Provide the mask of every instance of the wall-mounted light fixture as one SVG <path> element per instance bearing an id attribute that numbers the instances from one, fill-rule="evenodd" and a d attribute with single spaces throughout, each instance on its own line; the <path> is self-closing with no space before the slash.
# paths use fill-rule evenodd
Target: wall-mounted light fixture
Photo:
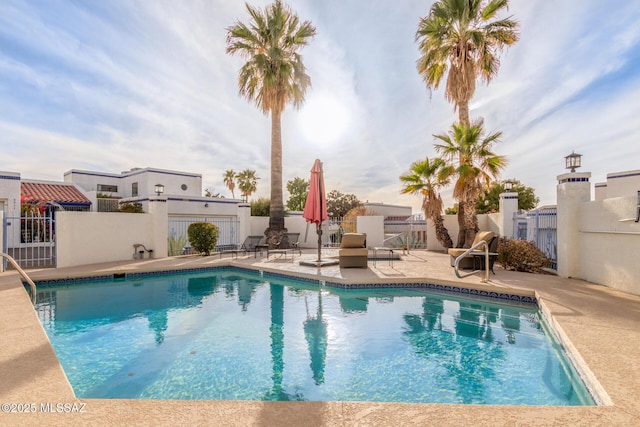
<path id="1" fill-rule="evenodd" d="M 156 184 L 155 187 L 155 191 L 157 196 L 160 196 L 164 191 L 164 185 L 162 184 Z"/>

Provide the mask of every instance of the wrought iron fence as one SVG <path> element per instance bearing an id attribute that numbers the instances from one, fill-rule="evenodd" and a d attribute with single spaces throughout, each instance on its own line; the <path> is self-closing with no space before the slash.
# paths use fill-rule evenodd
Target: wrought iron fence
<path id="1" fill-rule="evenodd" d="M 545 253 L 551 262 L 550 269 L 557 270 L 557 206 L 541 208 L 514 215 L 514 237 L 520 240 L 526 240 L 533 241 L 538 249 Z"/>
<path id="2" fill-rule="evenodd" d="M 190 224 L 197 222 L 205 222 L 215 224 L 219 231 L 216 251 L 235 248 L 240 244 L 239 239 L 243 236 L 238 236 L 240 222 L 237 217 L 200 217 L 170 216 L 168 220 L 168 256 L 174 256 L 192 253 L 191 245 L 188 239 L 188 228 Z"/>

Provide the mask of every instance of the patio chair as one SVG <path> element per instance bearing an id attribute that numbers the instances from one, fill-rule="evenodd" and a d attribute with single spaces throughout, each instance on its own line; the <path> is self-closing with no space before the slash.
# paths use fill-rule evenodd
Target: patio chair
<path id="1" fill-rule="evenodd" d="M 368 250 L 366 246 L 366 233 L 345 233 L 342 237 L 339 253 L 339 264 L 340 268 L 348 268 L 352 267 L 363 268 L 367 268 L 368 264 Z"/>
<path id="2" fill-rule="evenodd" d="M 291 252 L 293 256 L 296 251 L 301 255 L 301 250 L 299 246 L 299 237 L 300 233 L 285 233 L 282 237 L 282 239 L 276 243 L 275 247 L 267 250 L 267 257 L 268 259 L 270 254 L 275 253 L 284 254 L 286 259 L 286 253 Z"/>
<path id="3" fill-rule="evenodd" d="M 241 245 L 239 250 L 246 252 L 246 253 L 253 252 L 255 257 L 257 256 L 257 252 L 260 251 L 262 254 L 262 249 L 268 247 L 260 242 L 264 239 L 264 235 L 251 235 L 247 237 Z"/>
<path id="4" fill-rule="evenodd" d="M 491 231 L 479 231 L 476 235 L 472 244 L 472 247 L 478 243 L 483 240 L 490 244 L 492 238 L 494 237 L 494 233 Z M 449 248 L 448 253 L 450 256 L 450 264 L 452 267 L 455 266 L 455 261 L 457 257 L 458 257 L 468 250 L 468 248 Z M 474 269 L 474 258 L 471 254 L 460 261 L 459 268 L 464 269 Z"/>

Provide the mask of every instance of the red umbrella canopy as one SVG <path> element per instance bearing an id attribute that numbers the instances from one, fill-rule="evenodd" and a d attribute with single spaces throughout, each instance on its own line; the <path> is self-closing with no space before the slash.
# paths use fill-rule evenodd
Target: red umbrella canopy
<path id="1" fill-rule="evenodd" d="M 323 175 L 321 160 L 316 159 L 311 170 L 309 191 L 302 216 L 310 223 L 320 224 L 328 218 L 327 211 Z"/>

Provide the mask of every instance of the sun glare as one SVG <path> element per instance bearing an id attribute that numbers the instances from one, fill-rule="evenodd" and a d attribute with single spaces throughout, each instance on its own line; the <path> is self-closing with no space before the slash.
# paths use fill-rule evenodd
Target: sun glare
<path id="1" fill-rule="evenodd" d="M 299 117 L 299 125 L 303 134 L 307 140 L 314 143 L 324 145 L 331 145 L 337 142 L 346 129 L 349 121 L 349 112 L 336 98 L 330 95 L 317 95 L 308 98 L 300 112 Z"/>

